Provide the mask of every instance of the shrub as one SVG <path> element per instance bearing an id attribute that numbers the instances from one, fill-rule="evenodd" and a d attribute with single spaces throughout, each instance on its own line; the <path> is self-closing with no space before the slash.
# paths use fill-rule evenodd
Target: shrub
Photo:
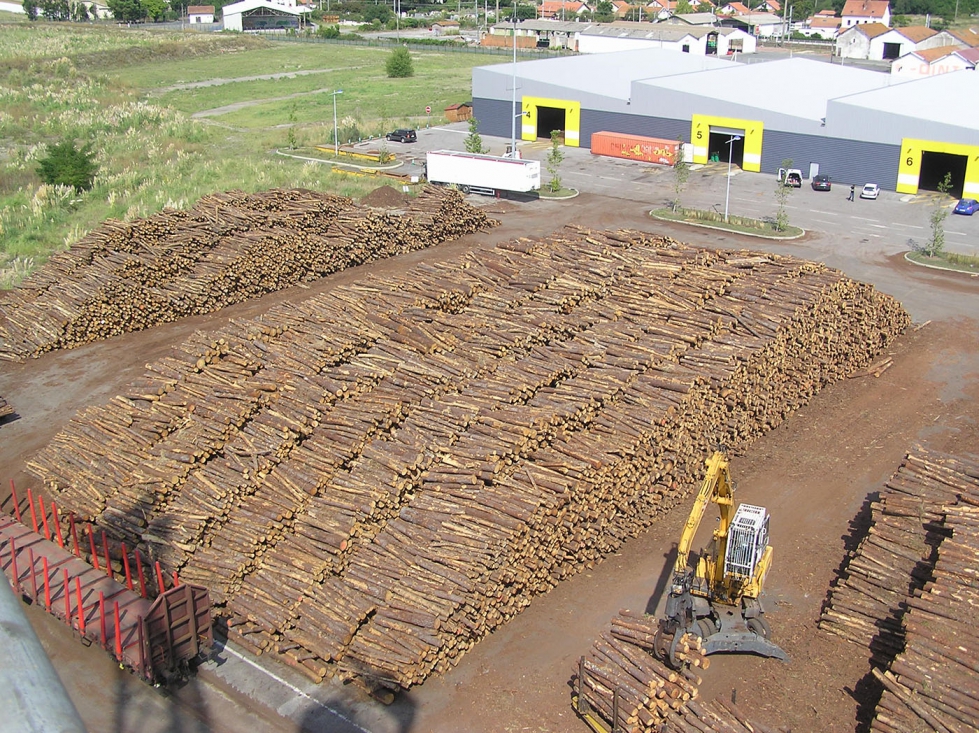
<path id="1" fill-rule="evenodd" d="M 387 76 L 391 78 L 404 78 L 413 76 L 414 72 L 412 62 L 408 48 L 400 47 L 392 51 L 386 62 L 386 68 Z"/>
<path id="2" fill-rule="evenodd" d="M 87 144 L 82 150 L 77 148 L 73 140 L 65 140 L 49 148 L 46 157 L 39 160 L 38 173 L 44 182 L 50 185 L 58 185 L 71 186 L 77 191 L 89 190 L 92 186 L 98 169 L 93 160 L 94 155 Z"/>

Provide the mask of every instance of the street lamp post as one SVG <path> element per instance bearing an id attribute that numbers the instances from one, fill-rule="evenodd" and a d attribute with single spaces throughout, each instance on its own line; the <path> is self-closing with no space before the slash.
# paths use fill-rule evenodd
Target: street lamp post
<path id="1" fill-rule="evenodd" d="M 516 3 L 514 3 L 512 20 L 513 30 L 513 58 L 512 81 L 512 110 L 511 133 L 511 157 L 516 157 L 516 120 L 517 116 L 516 109 L 516 40 L 517 8 Z"/>
<path id="2" fill-rule="evenodd" d="M 333 100 L 334 131 L 335 147 L 335 157 L 338 157 L 338 136 L 337 113 L 336 98 L 338 94 L 342 94 L 344 90 L 337 90 L 332 92 Z"/>
<path id="3" fill-rule="evenodd" d="M 728 142 L 729 148 L 729 160 L 727 180 L 724 219 L 726 224 L 728 221 L 730 191 L 731 169 L 733 154 L 733 143 L 742 139 L 740 136 L 731 136 Z"/>

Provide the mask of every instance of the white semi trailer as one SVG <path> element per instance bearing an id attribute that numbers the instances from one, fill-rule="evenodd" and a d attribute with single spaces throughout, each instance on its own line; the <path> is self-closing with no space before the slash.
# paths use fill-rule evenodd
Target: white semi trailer
<path id="1" fill-rule="evenodd" d="M 485 155 L 454 151 L 442 150 L 427 153 L 426 168 L 428 182 L 443 185 L 453 185 L 465 193 L 474 193 L 505 198 L 512 194 L 524 196 L 539 191 L 541 183 L 541 166 L 539 161 Z"/>

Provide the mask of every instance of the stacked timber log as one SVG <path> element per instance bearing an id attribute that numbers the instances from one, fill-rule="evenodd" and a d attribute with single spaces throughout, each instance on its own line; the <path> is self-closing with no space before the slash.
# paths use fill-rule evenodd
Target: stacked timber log
<path id="1" fill-rule="evenodd" d="M 192 315 L 198 315 L 354 266 L 441 243 L 497 224 L 447 188 L 428 187 L 400 213 L 357 206 L 349 199 L 301 189 L 278 189 L 250 195 L 235 191 L 205 196 L 189 211 L 165 210 L 153 216 L 126 223 L 110 220 L 66 251 L 55 255 L 43 268 L 25 281 L 0 307 L 0 358 L 21 359 L 54 349 L 68 348 Z"/>
<path id="2" fill-rule="evenodd" d="M 923 590 L 908 599 L 909 610 L 905 617 L 907 639 L 905 649 L 884 672 L 874 671 L 885 687 L 870 729 L 881 733 L 903 733 L 907 731 L 940 731 L 944 733 L 963 733 L 976 730 L 979 725 L 979 666 L 976 655 L 979 644 L 979 520 L 979 493 L 963 499 L 963 504 L 947 507 L 945 526 L 952 534 L 940 545 L 933 579 Z M 979 477 L 978 471 L 971 478 Z"/>
<path id="3" fill-rule="evenodd" d="M 896 301 L 821 265 L 779 256 L 701 250 L 636 231 L 594 232 L 570 226 L 544 239 L 524 239 L 346 286 L 185 341 L 111 402 L 82 411 L 28 466 L 66 506 L 128 544 L 137 544 L 170 571 L 209 588 L 235 640 L 259 652 L 276 653 L 317 680 L 328 674 L 359 675 L 392 688 L 411 686 L 451 667 L 472 645 L 563 579 L 601 560 L 700 484 L 703 459 L 718 442 L 737 450 L 772 428 L 826 385 L 868 365 L 910 320 Z"/>
<path id="4" fill-rule="evenodd" d="M 0 420 L 9 415 L 13 414 L 14 408 L 0 395 Z"/>
<path id="5" fill-rule="evenodd" d="M 950 534 L 945 522 L 945 507 L 958 502 L 963 494 L 979 496 L 979 467 L 971 461 L 918 447 L 909 453 L 901 467 L 886 483 L 878 499 L 871 504 L 872 522 L 867 535 L 850 555 L 821 615 L 820 627 L 870 650 L 873 664 L 885 668 L 905 646 L 904 617 L 909 596 L 919 592 L 931 580 L 939 548 Z"/>
<path id="6" fill-rule="evenodd" d="M 659 624 L 654 618 L 636 615 L 624 610 L 611 620 L 611 628 L 596 640 L 587 656 L 580 659 L 573 681 L 579 711 L 591 710 L 601 716 L 614 729 L 626 731 L 659 731 L 670 712 L 682 711 L 687 703 L 697 697 L 700 678 L 690 671 L 679 672 L 669 668 L 652 656 L 653 640 Z M 678 646 L 694 667 L 708 667 L 708 661 L 701 649 L 699 637 L 687 634 Z"/>
<path id="7" fill-rule="evenodd" d="M 653 656 L 654 638 L 658 625 L 657 619 L 623 610 L 611 622 L 610 629 L 600 635 L 587 655 L 580 659 L 571 683 L 577 695 L 576 708 L 579 712 L 602 718 L 609 729 L 630 733 L 701 733 L 708 731 L 727 733 L 764 733 L 774 730 L 747 718 L 735 704 L 721 699 L 705 703 L 699 699 L 700 670 L 709 667 L 709 660 L 702 651 L 700 637 L 687 634 L 678 646 L 681 656 L 689 666 L 682 671 L 670 669 Z"/>

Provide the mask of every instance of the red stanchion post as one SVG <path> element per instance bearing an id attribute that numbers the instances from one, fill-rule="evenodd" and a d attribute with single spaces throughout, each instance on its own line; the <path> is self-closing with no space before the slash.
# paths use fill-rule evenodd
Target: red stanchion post
<path id="1" fill-rule="evenodd" d="M 19 504 L 19 499 L 16 492 L 14 480 L 10 478 L 10 486 L 13 503 L 15 517 L 17 521 L 22 523 L 22 519 Z"/>
<path id="2" fill-rule="evenodd" d="M 38 495 L 38 502 L 42 520 L 45 538 L 46 540 L 51 541 L 51 535 L 47 517 L 47 512 L 44 505 L 43 496 Z"/>
<path id="3" fill-rule="evenodd" d="M 59 546 L 64 550 L 64 540 L 61 528 L 59 514 L 56 503 L 52 500 L 51 504 L 56 536 Z"/>
<path id="4" fill-rule="evenodd" d="M 72 538 L 74 549 L 74 554 L 79 558 L 81 557 L 79 544 L 78 540 L 74 513 L 69 514 L 70 533 Z"/>
<path id="5" fill-rule="evenodd" d="M 179 580 L 178 575 L 176 571 L 174 571 L 173 574 L 173 587 L 178 587 L 179 585 Z"/>
<path id="6" fill-rule="evenodd" d="M 80 578 L 76 577 L 76 595 L 77 599 L 78 621 L 80 634 L 84 637 L 86 630 L 82 591 L 81 586 Z"/>
<path id="7" fill-rule="evenodd" d="M 159 594 L 162 595 L 165 591 L 164 581 L 162 572 L 159 561 L 155 561 L 155 570 L 158 583 L 159 590 Z"/>
<path id="8" fill-rule="evenodd" d="M 63 570 L 63 592 L 65 599 L 65 622 L 72 627 L 71 597 L 70 581 L 68 571 L 65 567 Z"/>
<path id="9" fill-rule="evenodd" d="M 30 572 L 32 588 L 33 591 L 32 600 L 36 602 L 38 595 L 38 591 L 36 578 L 35 559 L 32 548 L 28 548 L 30 567 Z"/>
<path id="10" fill-rule="evenodd" d="M 121 662 L 122 660 L 122 633 L 121 629 L 119 604 L 117 600 L 114 604 L 115 641 L 115 652 L 117 660 Z"/>
<path id="11" fill-rule="evenodd" d="M 126 586 L 129 590 L 133 590 L 132 580 L 127 548 L 125 543 L 121 543 L 121 550 L 125 575 Z"/>
<path id="12" fill-rule="evenodd" d="M 100 621 L 101 645 L 103 649 L 107 648 L 107 630 L 106 626 L 105 603 L 104 592 L 99 590 L 99 611 Z"/>
<path id="13" fill-rule="evenodd" d="M 17 556 L 15 539 L 12 536 L 10 540 L 11 560 L 11 569 L 13 577 L 13 588 L 16 594 L 20 595 L 21 592 L 20 587 L 20 582 L 17 560 Z"/>
<path id="14" fill-rule="evenodd" d="M 35 533 L 39 533 L 39 529 L 36 511 L 35 506 L 33 501 L 33 497 L 30 487 L 27 491 L 27 496 L 31 513 L 33 525 L 33 529 Z"/>
<path id="15" fill-rule="evenodd" d="M 88 527 L 89 540 L 91 556 L 91 564 L 96 571 L 100 570 L 99 562 L 94 539 L 94 531 L 91 524 L 89 522 Z"/>
<path id="16" fill-rule="evenodd" d="M 44 575 L 45 608 L 49 613 L 51 610 L 51 606 L 50 587 L 48 569 L 48 561 L 46 556 L 42 556 L 42 567 Z"/>
<path id="17" fill-rule="evenodd" d="M 147 598 L 147 592 L 143 569 L 143 565 L 141 561 L 139 550 L 137 548 L 134 553 L 136 566 L 137 566 L 137 572 L 140 588 L 141 595 L 144 599 Z"/>
<path id="18" fill-rule="evenodd" d="M 137 625 L 139 649 L 139 657 L 140 671 L 144 678 L 152 682 L 152 671 L 147 668 L 148 667 L 145 653 L 143 627 L 144 621 L 143 617 L 139 616 L 137 619 Z"/>
<path id="19" fill-rule="evenodd" d="M 101 534 L 103 550 L 105 562 L 106 570 L 108 577 L 112 578 L 112 571 L 109 552 L 106 534 L 104 530 L 102 530 Z"/>

